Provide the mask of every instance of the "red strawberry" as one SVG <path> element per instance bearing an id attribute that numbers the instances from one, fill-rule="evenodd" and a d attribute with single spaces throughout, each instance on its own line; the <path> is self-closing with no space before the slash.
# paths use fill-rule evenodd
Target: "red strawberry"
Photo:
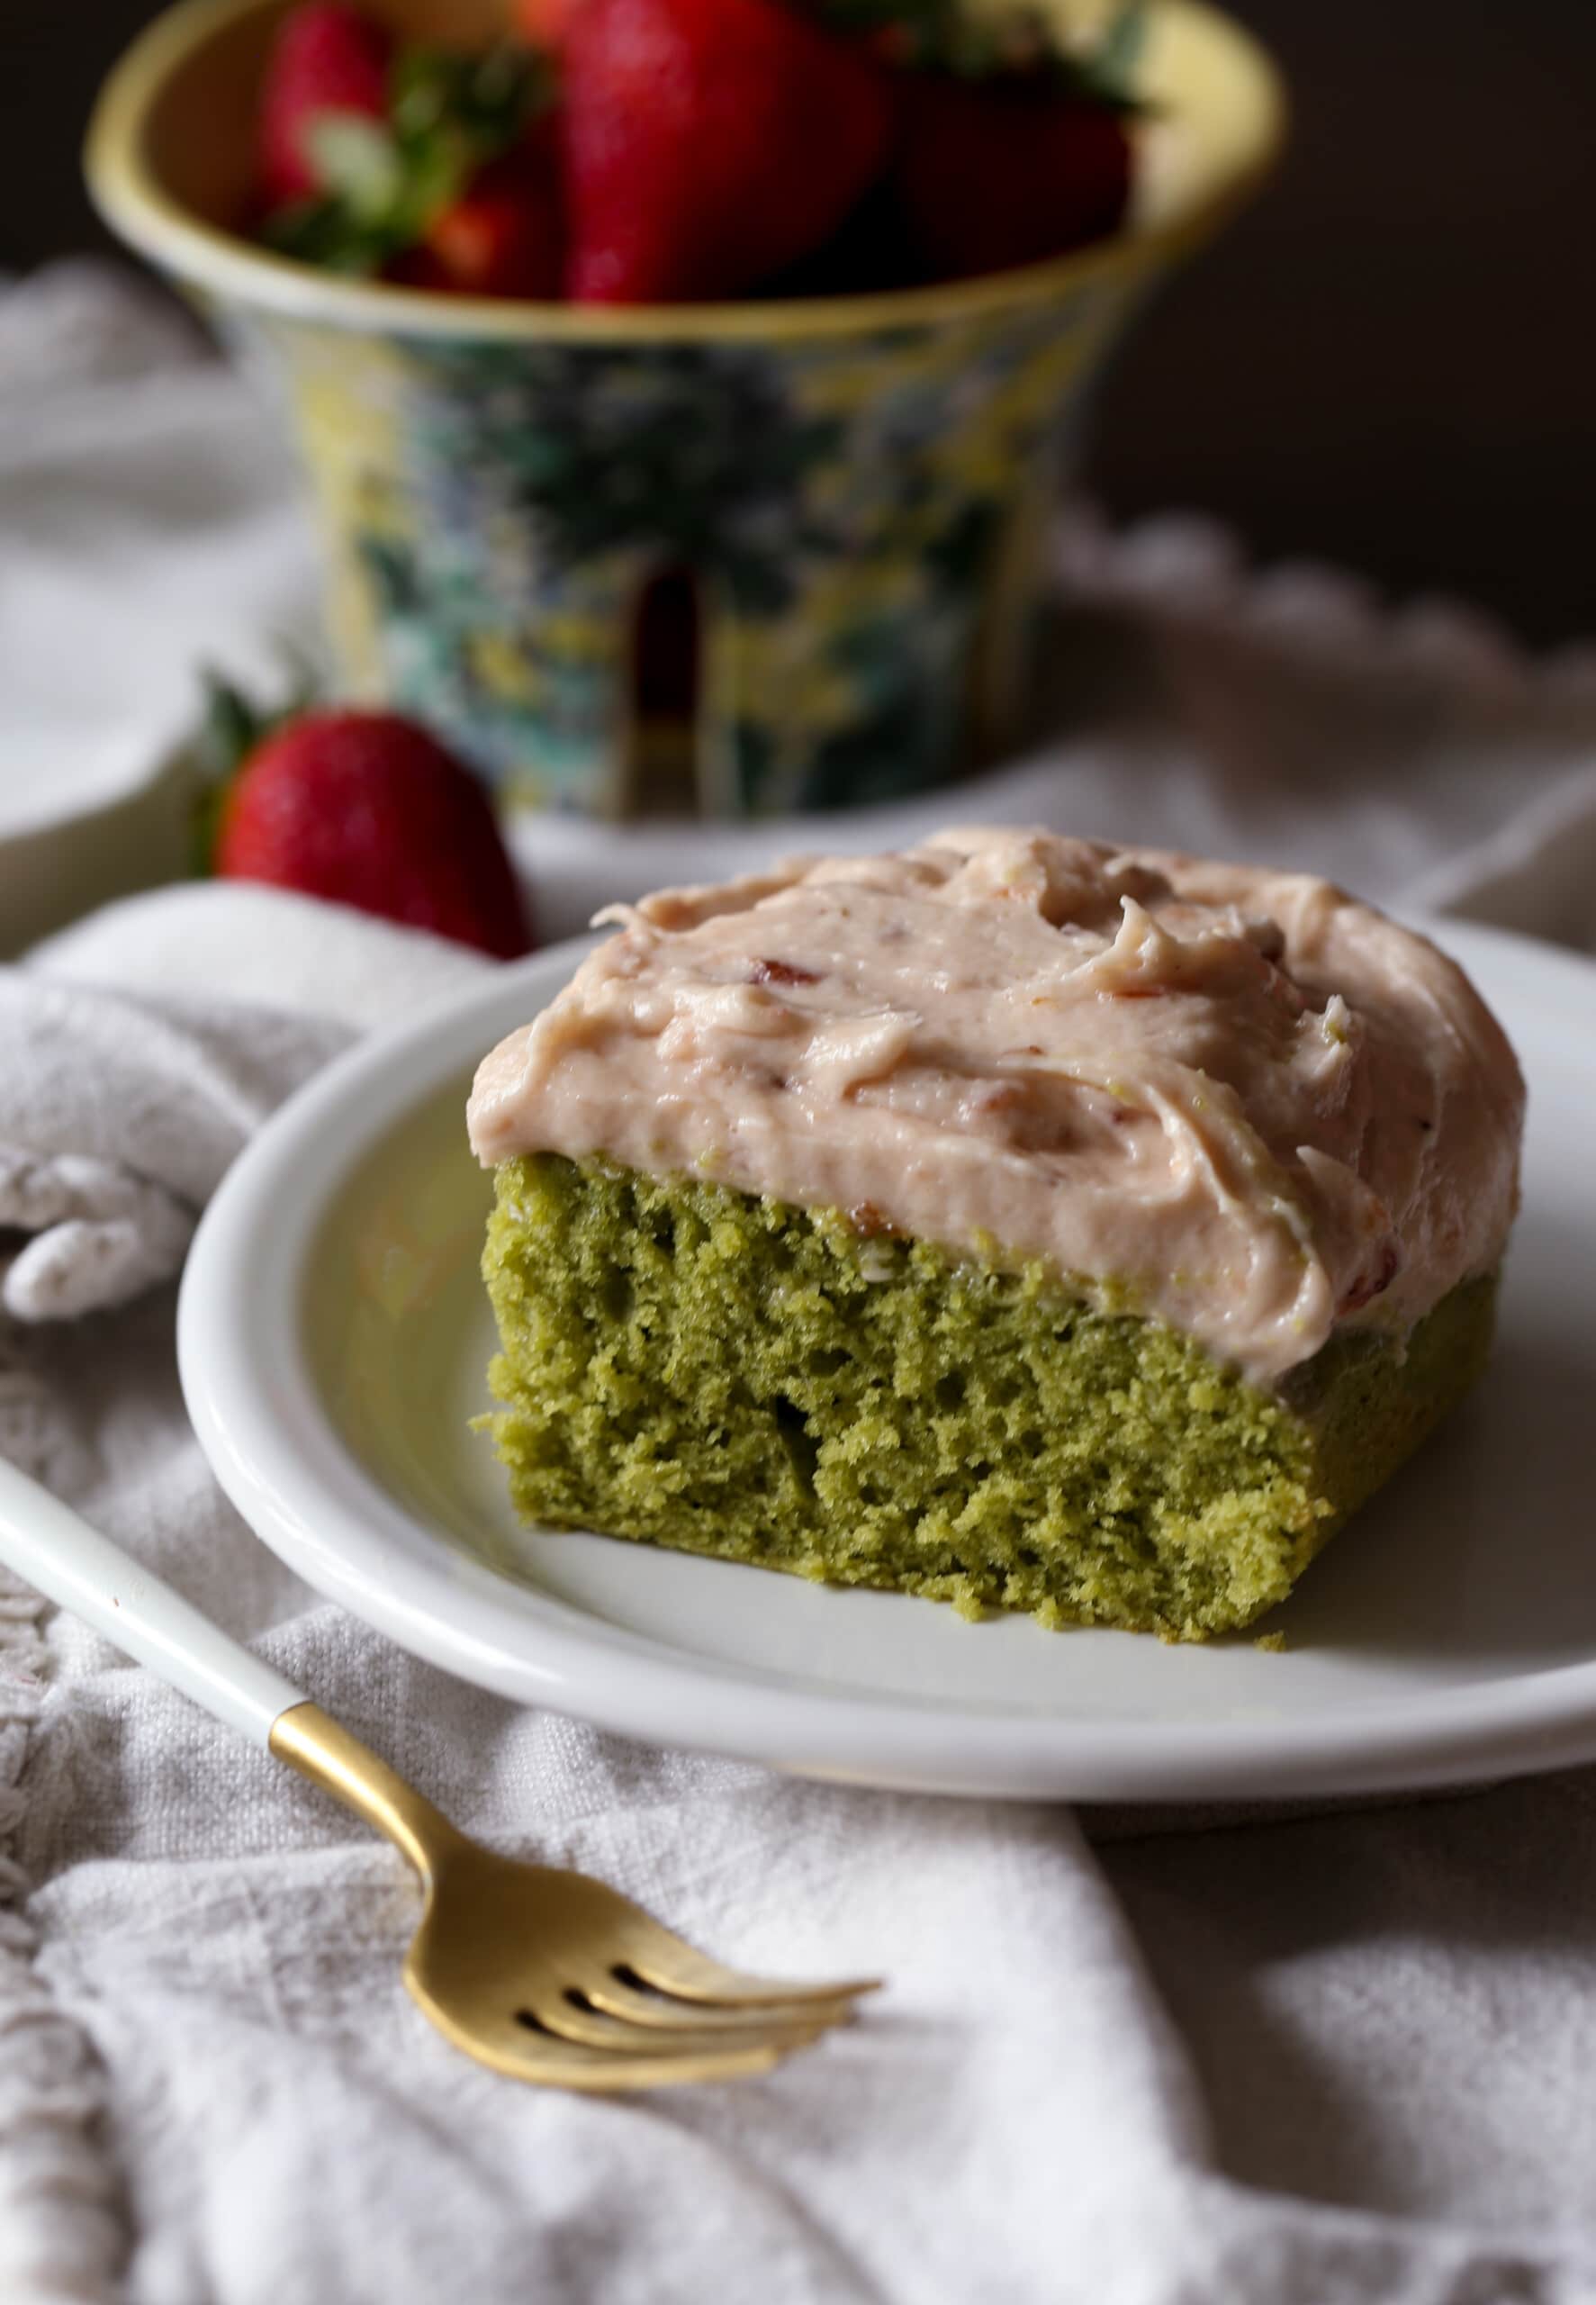
<path id="1" fill-rule="evenodd" d="M 473 776 L 419 725 L 393 714 L 333 709 L 304 714 L 276 728 L 250 752 L 221 801 L 214 867 L 222 875 L 266 881 L 358 908 L 509 958 L 527 951 L 529 943 L 518 890 L 486 794 Z"/>
<path id="2" fill-rule="evenodd" d="M 302 133 L 311 118 L 328 113 L 353 113 L 379 121 L 384 117 L 391 44 L 387 32 L 356 9 L 327 0 L 314 0 L 292 11 L 281 24 L 267 63 L 258 113 L 258 172 L 260 194 L 268 208 L 311 197 L 321 188 Z"/>
<path id="3" fill-rule="evenodd" d="M 833 230 L 883 165 L 894 116 L 890 81 L 878 62 L 780 0 L 584 0 L 569 19 L 564 37 L 564 186 L 569 242 L 565 292 L 577 302 L 645 303 L 731 298 L 816 247 Z"/>
<path id="4" fill-rule="evenodd" d="M 534 147 L 503 155 L 479 172 L 464 193 L 434 218 L 425 232 L 423 247 L 442 276 L 433 284 L 479 295 L 549 299 L 559 295 L 564 257 L 555 176 Z"/>
<path id="5" fill-rule="evenodd" d="M 1056 90 L 1044 78 L 1014 75 L 982 81 L 926 72 L 905 76 L 904 131 L 892 179 L 907 226 L 922 254 L 940 276 L 967 276 L 1038 261 L 1114 230 L 1123 219 L 1130 190 L 1131 150 L 1122 116 L 1111 109 Z"/>

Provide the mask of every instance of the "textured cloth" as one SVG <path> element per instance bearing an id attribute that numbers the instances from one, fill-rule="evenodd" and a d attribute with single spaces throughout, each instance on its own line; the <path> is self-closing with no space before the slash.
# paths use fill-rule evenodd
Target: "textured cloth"
<path id="1" fill-rule="evenodd" d="M 1596 1774 L 1446 1800 L 1211 1829 L 807 1786 L 742 1765 L 655 1753 L 486 1696 L 419 1664 L 310 1593 L 256 1542 L 220 1496 L 184 1418 L 172 1358 L 173 1278 L 199 1206 L 265 1112 L 356 1030 L 449 990 L 483 964 L 451 948 L 266 891 L 211 887 L 133 899 L 56 939 L 0 986 L 0 1451 L 42 1477 L 498 1846 L 598 1871 L 728 1958 L 800 1975 L 887 1967 L 892 1988 L 861 2024 L 760 2083 L 609 2104 L 518 2089 L 448 2051 L 398 1987 L 415 1897 L 398 1857 L 78 1625 L 0 1578 L 0 2298 L 7 2305 L 1573 2305 L 1596 2300 L 1592 2035 L 1596 2033 Z M 1062 574 L 1076 616 L 1058 668 L 1072 732 L 1046 755 L 894 821 L 895 831 L 977 811 L 1317 864 L 1383 898 L 1420 893 L 1596 945 L 1595 684 L 1580 657 L 1532 667 L 1460 610 L 1382 617 L 1346 581 L 1303 570 L 1250 579 L 1200 524 L 1166 522 L 1118 540 L 1078 523 Z M 293 604 L 275 509 L 242 454 L 232 493 L 161 529 L 151 586 L 247 633 Z M 550 826 L 533 861 L 546 924 L 566 925 L 599 891 L 740 862 L 751 836 L 636 833 L 602 854 L 582 829 Z M 167 619 L 158 668 L 122 659 L 117 742 L 131 743 L 149 698 L 167 710 L 186 628 Z M 85 356 L 122 376 L 157 353 L 68 297 Z M 129 504 L 156 483 L 139 441 L 172 442 L 151 395 L 113 459 Z M 50 539 L 94 574 L 91 490 Z M 17 549 L 0 469 L 0 601 Z M 34 735 L 71 750 L 83 731 L 43 714 Z M 14 694 L 0 620 L 0 712 Z"/>
<path id="2" fill-rule="evenodd" d="M 198 664 L 215 663 L 243 680 L 283 679 L 284 653 L 303 653 L 311 633 L 312 557 L 305 525 L 277 439 L 176 308 L 105 266 L 83 261 L 52 267 L 0 296 L 0 696 L 5 743 L 0 779 L 0 837 L 133 791 L 193 727 Z"/>

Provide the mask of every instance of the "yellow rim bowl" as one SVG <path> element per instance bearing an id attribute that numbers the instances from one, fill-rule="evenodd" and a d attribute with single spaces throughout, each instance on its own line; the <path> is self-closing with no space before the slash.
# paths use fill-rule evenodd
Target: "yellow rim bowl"
<path id="1" fill-rule="evenodd" d="M 220 221 L 243 212 L 253 164 L 255 99 L 270 36 L 292 0 L 182 0 L 140 35 L 109 75 L 91 119 L 84 161 L 91 194 L 106 222 L 143 257 L 204 295 L 339 329 L 484 340 L 635 342 L 771 341 L 904 328 L 953 325 L 1005 310 L 1047 303 L 1087 284 L 1160 269 L 1209 235 L 1254 192 L 1284 143 L 1287 107 L 1280 77 L 1265 51 L 1229 17 L 1197 0 L 1151 0 L 1136 83 L 1145 108 L 1136 122 L 1136 189 L 1129 223 L 1115 236 L 1040 265 L 954 283 L 857 296 L 697 305 L 601 306 L 446 295 L 320 272 L 259 249 Z M 384 0 L 376 12 L 404 33 L 462 44 L 489 37 L 503 12 L 483 0 Z"/>

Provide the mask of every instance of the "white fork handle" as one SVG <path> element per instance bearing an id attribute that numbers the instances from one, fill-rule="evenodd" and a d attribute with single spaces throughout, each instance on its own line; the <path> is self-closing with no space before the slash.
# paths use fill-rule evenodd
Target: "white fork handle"
<path id="1" fill-rule="evenodd" d="M 307 1702 L 301 1690 L 223 1632 L 179 1595 L 55 1496 L 0 1457 L 0 1559 L 32 1586 L 104 1634 L 112 1642 L 227 1724 L 266 1748 L 274 1722 L 289 1708 Z"/>

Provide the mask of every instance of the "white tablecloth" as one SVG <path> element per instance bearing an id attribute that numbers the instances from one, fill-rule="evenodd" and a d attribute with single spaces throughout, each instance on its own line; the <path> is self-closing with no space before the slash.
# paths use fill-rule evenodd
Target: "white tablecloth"
<path id="1" fill-rule="evenodd" d="M 198 1205 L 267 1108 L 351 1034 L 485 965 L 455 950 L 263 890 L 197 886 L 114 907 L 0 977 L 0 1449 L 39 1471 L 496 1843 L 599 1870 L 731 1958 L 801 1973 L 888 1966 L 892 1992 L 861 2026 L 760 2084 L 608 2105 L 517 2089 L 451 2054 L 397 1988 L 412 1897 L 397 1858 L 77 1625 L 0 1586 L 0 2299 L 168 2305 L 549 2300 L 549 2305 L 1564 2305 L 1596 2297 L 1596 1777 L 1586 1773 L 1443 1801 L 1245 1824 L 943 1803 L 803 1785 L 744 1766 L 642 1750 L 551 1715 L 516 1711 L 417 1664 L 306 1591 L 257 1544 L 220 1497 L 183 1417 L 171 1357 L 172 1279 Z M 1114 540 L 1077 521 L 1062 575 L 1073 612 L 1058 668 L 1065 735 L 1032 762 L 906 819 L 998 813 L 1323 865 L 1379 895 L 1472 901 L 1492 917 L 1596 945 L 1595 683 L 1584 658 L 1533 665 L 1462 610 L 1385 614 L 1322 572 L 1247 575 L 1201 526 L 1171 522 Z M 274 620 L 300 613 L 303 558 L 235 384 L 188 366 L 168 410 L 229 475 L 174 511 L 163 375 L 173 339 L 83 280 L 50 291 L 74 312 L 80 384 L 23 411 L 15 370 L 44 356 L 0 304 L 0 716 L 28 697 L 29 746 L 0 749 L 38 791 L 92 754 L 166 741 L 188 653 L 263 655 Z M 674 836 L 637 833 L 621 852 L 564 826 L 529 841 L 544 918 L 677 864 Z M 14 688 L 15 651 L 70 653 L 44 601 L 89 631 L 136 596 L 145 643 L 104 653 L 94 701 L 41 677 Z M 693 837 L 694 870 L 734 861 L 749 836 Z"/>

